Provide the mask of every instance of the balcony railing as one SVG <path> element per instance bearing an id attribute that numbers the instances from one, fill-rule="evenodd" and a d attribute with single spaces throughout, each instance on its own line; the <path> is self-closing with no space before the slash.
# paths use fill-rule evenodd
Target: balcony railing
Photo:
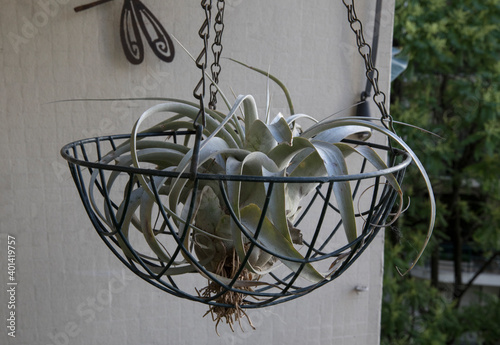
<path id="1" fill-rule="evenodd" d="M 498 256 L 473 282 L 473 286 L 483 286 L 500 287 L 500 259 Z M 454 283 L 454 266 L 453 261 L 447 260 L 439 260 L 439 282 L 444 283 Z M 470 260 L 472 261 L 462 262 L 462 282 L 467 283 L 479 271 L 485 260 Z M 430 279 L 431 273 L 430 265 L 426 264 L 425 266 L 416 266 L 412 271 L 413 276 L 424 279 Z"/>

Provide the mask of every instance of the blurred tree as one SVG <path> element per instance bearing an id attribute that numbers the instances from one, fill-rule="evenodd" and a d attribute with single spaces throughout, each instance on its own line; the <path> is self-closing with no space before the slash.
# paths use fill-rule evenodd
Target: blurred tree
<path id="1" fill-rule="evenodd" d="M 438 134 L 442 139 L 405 126 L 397 126 L 396 130 L 419 155 L 432 180 L 438 205 L 438 217 L 434 236 L 421 262 L 430 264 L 431 280 L 426 281 L 407 276 L 399 278 L 393 267 L 408 267 L 422 241 L 427 221 L 425 188 L 411 168 L 404 183 L 407 195 L 411 197 L 412 206 L 398 221 L 397 227 L 386 230 L 386 263 L 382 317 L 382 344 L 463 344 L 469 334 L 476 339 L 470 344 L 500 344 L 500 304 L 498 296 L 483 296 L 487 303 L 471 306 L 461 305 L 463 295 L 472 285 L 472 281 L 464 281 L 462 274 L 464 262 L 476 261 L 476 274 L 488 269 L 500 255 L 500 0 L 396 0 L 394 43 L 409 60 L 408 69 L 392 83 L 391 112 L 395 120 L 413 124 Z M 454 283 L 444 294 L 438 280 L 440 258 L 453 261 Z"/>

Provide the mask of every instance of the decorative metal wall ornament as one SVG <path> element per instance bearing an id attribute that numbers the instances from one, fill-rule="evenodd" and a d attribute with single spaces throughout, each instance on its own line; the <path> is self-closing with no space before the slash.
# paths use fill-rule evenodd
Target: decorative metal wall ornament
<path id="1" fill-rule="evenodd" d="M 366 74 L 375 91 L 374 100 L 380 111 L 382 125 L 373 124 L 373 118 L 352 117 L 320 121 L 302 131 L 295 120 L 313 118 L 294 113 L 290 97 L 282 84 L 278 82 L 288 100 L 290 113 L 288 117 L 279 114 L 273 119 L 259 119 L 253 96 L 239 96 L 232 106 L 228 103 L 227 115 L 204 106 L 205 76 L 211 24 L 211 1 L 201 1 L 205 19 L 198 33 L 205 45 L 195 62 L 202 75 L 193 93 L 199 103 L 175 100 L 150 108 L 137 120 L 130 135 L 118 135 L 86 139 L 71 143 L 62 148 L 61 154 L 67 160 L 83 204 L 98 234 L 114 254 L 134 273 L 157 288 L 175 296 L 207 304 L 217 326 L 223 320 L 231 326 L 248 318 L 246 310 L 278 304 L 303 296 L 334 280 L 346 271 L 365 250 L 381 229 L 391 224 L 403 208 L 402 180 L 406 169 L 413 160 L 427 185 L 431 209 L 428 235 L 425 244 L 408 270 L 416 264 L 431 235 L 435 217 L 435 204 L 431 184 L 423 166 L 411 149 L 392 129 L 392 118 L 385 106 L 385 97 L 378 87 L 378 72 L 371 61 L 371 47 L 364 41 L 361 23 L 355 13 L 353 0 L 343 0 L 359 51 L 365 62 Z M 348 138 L 368 130 L 384 135 L 390 144 L 382 145 L 364 140 L 353 141 Z M 170 112 L 159 124 L 140 132 L 140 125 L 149 117 Z M 275 81 L 267 72 L 251 68 Z M 385 154 L 389 157 L 387 163 L 380 157 Z M 227 100 L 219 89 L 220 96 Z"/>
<path id="2" fill-rule="evenodd" d="M 124 0 L 121 14 L 120 27 L 120 37 L 124 53 L 129 62 L 133 64 L 141 64 L 144 58 L 144 45 L 141 36 L 141 31 L 152 50 L 157 57 L 163 61 L 168 63 L 174 60 L 175 50 L 173 42 L 169 35 L 158 19 L 154 15 L 140 0 Z M 85 10 L 110 1 L 112 0 L 100 0 L 85 5 L 79 6 L 74 9 L 77 12 Z"/>

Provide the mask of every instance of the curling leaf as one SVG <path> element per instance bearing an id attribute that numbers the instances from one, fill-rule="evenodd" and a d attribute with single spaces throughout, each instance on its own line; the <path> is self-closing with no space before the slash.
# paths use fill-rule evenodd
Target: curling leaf
<path id="1" fill-rule="evenodd" d="M 354 204 L 349 181 L 338 181 L 333 183 L 333 191 L 336 199 L 346 235 L 349 242 L 354 241 L 357 237 L 357 231 L 354 208 Z M 319 154 L 323 160 L 329 176 L 344 176 L 348 175 L 347 165 L 343 155 L 339 148 L 332 144 L 319 141 L 311 141 Z"/>
<path id="2" fill-rule="evenodd" d="M 269 219 L 266 216 L 262 222 L 262 226 L 257 240 L 271 253 L 275 253 L 282 256 L 298 260 L 304 260 L 304 258 L 294 247 L 291 241 L 287 239 L 277 230 Z M 263 215 L 259 207 L 253 203 L 241 209 L 241 223 L 250 233 L 254 234 Z M 320 273 L 310 264 L 287 260 L 280 260 L 288 267 L 295 272 L 300 270 L 300 276 L 314 283 L 318 283 L 324 280 L 324 276 Z"/>

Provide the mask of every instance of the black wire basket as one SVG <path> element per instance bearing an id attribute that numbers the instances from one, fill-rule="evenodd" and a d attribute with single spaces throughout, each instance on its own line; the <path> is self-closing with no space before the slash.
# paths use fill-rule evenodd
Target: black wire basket
<path id="1" fill-rule="evenodd" d="M 364 252 L 381 229 L 398 217 L 403 205 L 400 186 L 406 169 L 415 157 L 407 146 L 393 133 L 391 117 L 386 110 L 385 96 L 378 86 L 378 71 L 374 65 L 371 47 L 364 39 L 361 23 L 355 13 L 353 1 L 343 1 L 348 12 L 348 20 L 355 35 L 359 52 L 365 62 L 367 85 L 362 101 L 369 95 L 369 86 L 373 86 L 373 99 L 381 113 L 384 129 L 375 129 L 368 120 L 360 125 L 386 136 L 387 146 L 363 140 L 352 140 L 351 134 L 342 137 L 342 144 L 363 151 L 376 152 L 379 161 L 374 164 L 373 156 L 361 153 L 361 159 L 340 162 L 348 173 L 331 173 L 332 160 L 324 166 L 328 174 L 289 174 L 287 168 L 280 168 L 282 174 L 229 173 L 208 169 L 209 160 L 199 164 L 200 147 L 225 130 L 225 126 L 233 126 L 231 134 L 237 137 L 249 130 L 245 137 L 260 138 L 263 124 L 252 132 L 250 124 L 233 114 L 223 115 L 215 111 L 216 100 L 212 99 L 207 110 L 204 105 L 206 56 L 208 49 L 208 31 L 200 30 L 199 34 L 204 41 L 204 47 L 196 62 L 202 76 L 193 93 L 200 106 L 182 101 L 182 108 L 191 107 L 189 111 L 174 111 L 177 124 L 165 130 L 160 124 L 145 133 L 137 134 L 138 121 L 131 135 L 116 135 L 92 138 L 76 141 L 63 147 L 60 153 L 67 161 L 85 209 L 100 237 L 121 262 L 142 279 L 171 295 L 207 304 L 217 325 L 224 318 L 232 326 L 234 317 L 238 321 L 247 314 L 243 310 L 279 304 L 305 295 L 341 276 Z M 191 162 L 190 169 L 177 170 L 175 165 L 162 166 L 163 160 L 143 145 L 143 161 L 138 165 L 135 145 L 138 141 L 162 143 L 166 155 L 170 144 L 182 149 L 173 152 L 178 163 L 184 153 Z M 286 204 L 287 193 L 294 193 L 292 212 L 284 207 L 277 213 L 276 200 Z M 210 27 L 209 11 L 202 2 L 206 16 L 202 29 Z M 244 189 L 250 202 L 240 203 L 240 192 Z M 289 132 L 291 145 L 293 120 L 284 127 Z M 209 226 L 210 231 L 203 227 L 203 221 L 219 221 Z M 252 203 L 254 189 L 259 195 L 257 204 Z M 347 219 L 345 198 L 351 201 Z M 339 143 L 331 141 L 332 145 L 342 154 Z M 172 194 L 182 196 L 181 201 L 171 198 Z M 217 17 L 220 21 L 223 8 L 219 7 Z M 180 112 L 188 118 L 187 122 L 180 119 Z M 216 72 L 212 77 L 215 83 L 219 77 Z M 215 123 L 207 113 L 220 120 Z M 386 156 L 389 164 L 383 163 L 381 158 Z M 295 168 L 304 162 L 301 157 Z M 230 142 L 235 138 L 226 133 Z M 267 133 L 274 135 L 265 124 Z M 236 187 L 237 202 L 233 199 Z M 399 199 L 399 208 L 393 207 Z M 240 107 L 235 105 L 229 113 Z"/>
<path id="2" fill-rule="evenodd" d="M 230 175 L 160 170 L 153 166 L 139 168 L 124 163 L 127 153 L 122 148 L 127 146 L 131 135 L 114 135 L 75 141 L 63 147 L 60 154 L 67 160 L 83 204 L 98 234 L 114 254 L 134 273 L 152 285 L 172 295 L 208 304 L 212 307 L 233 308 L 257 308 L 285 302 L 307 294 L 337 278 L 349 268 L 364 251 L 387 221 L 398 198 L 398 192 L 384 179 L 391 173 L 400 184 L 406 168 L 412 161 L 408 153 L 393 147 L 361 141 L 346 140 L 350 144 L 356 146 L 366 145 L 389 156 L 390 166 L 385 170 L 370 169 L 365 158 L 350 166 L 350 175 L 315 177 L 283 177 L 243 175 Z M 205 260 L 206 253 L 192 248 L 208 240 L 203 233 L 188 231 L 173 218 L 164 199 L 164 184 L 151 182 L 184 178 L 190 186 L 191 200 L 195 200 L 203 185 L 208 184 L 223 196 L 224 208 L 228 216 L 240 229 L 245 245 L 245 258 L 229 253 L 225 265 L 231 266 L 231 272 L 223 280 Z M 284 186 L 292 186 L 296 184 L 313 186 L 311 193 L 301 201 L 300 211 L 290 225 L 290 229 L 300 229 L 300 238 L 294 239 L 294 246 L 302 259 L 273 251 L 272 246 L 265 245 L 260 234 L 275 191 Z M 267 193 L 261 210 L 262 214 L 253 232 L 248 231 L 248 227 L 240 222 L 227 195 L 230 181 L 240 181 L 245 184 L 264 183 Z M 349 180 L 356 209 L 357 238 L 353 241 L 346 240 L 337 202 L 332 191 L 335 184 Z M 154 198 L 151 204 L 153 215 L 152 240 L 165 255 L 160 256 L 152 250 L 144 234 L 137 230 L 141 208 L 136 194 L 141 192 L 140 175 L 148 180 Z M 248 259 L 257 252 L 273 258 L 278 264 L 269 272 L 258 277 L 247 272 Z M 141 133 L 137 138 L 176 143 L 194 135 L 196 131 L 172 131 L 165 133 Z M 322 279 L 312 280 L 304 279 L 304 272 L 312 267 L 318 272 L 325 272 Z M 191 203 L 186 216 L 188 225 L 195 211 Z M 224 298 L 231 294 L 238 296 L 237 300 Z M 131 208 L 135 208 L 132 213 L 126 211 Z"/>

